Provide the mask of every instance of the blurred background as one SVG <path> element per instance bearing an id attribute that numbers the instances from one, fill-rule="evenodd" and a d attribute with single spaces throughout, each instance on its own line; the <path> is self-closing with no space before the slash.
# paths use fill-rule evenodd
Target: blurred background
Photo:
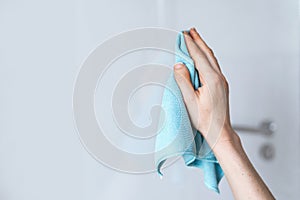
<path id="1" fill-rule="evenodd" d="M 299 24 L 299 3 L 295 0 L 210 1 L 196 0 L 129 0 L 125 1 L 117 0 L 104 1 L 88 0 L 62 0 L 42 1 L 0 0 L 0 158 L 0 199 L 7 200 L 71 199 L 75 200 L 118 199 L 234 199 L 225 178 L 220 183 L 221 195 L 216 194 L 205 187 L 201 170 L 185 167 L 181 160 L 166 169 L 162 181 L 156 173 L 139 175 L 121 173 L 99 164 L 83 147 L 78 136 L 73 118 L 72 99 L 74 84 L 81 65 L 91 51 L 108 38 L 121 32 L 140 27 L 161 27 L 179 31 L 195 26 L 214 51 L 230 86 L 231 120 L 240 135 L 245 149 L 254 165 L 274 194 L 279 199 L 298 199 L 300 184 L 300 115 Z"/>

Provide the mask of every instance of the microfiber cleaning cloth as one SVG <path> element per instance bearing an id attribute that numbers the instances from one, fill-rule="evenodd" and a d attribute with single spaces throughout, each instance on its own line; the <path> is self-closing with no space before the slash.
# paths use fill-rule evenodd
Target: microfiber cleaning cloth
<path id="1" fill-rule="evenodd" d="M 174 74 L 173 71 L 167 82 L 163 95 L 161 106 L 164 112 L 160 117 L 159 131 L 156 137 L 156 141 L 155 148 L 156 152 L 155 157 L 155 161 L 158 173 L 162 176 L 161 168 L 166 160 L 173 157 L 181 156 L 187 166 L 197 167 L 203 170 L 204 174 L 204 181 L 207 187 L 219 193 L 218 184 L 224 174 L 217 160 L 208 144 L 204 139 L 199 131 L 194 128 L 191 123 L 185 106 L 181 92 L 174 78 Z M 189 71 L 191 80 L 194 87 L 196 89 L 201 86 L 197 71 L 195 70 L 194 63 L 189 54 L 186 46 L 184 36 L 181 31 L 178 35 L 175 48 L 175 59 L 176 63 L 181 63 L 185 64 Z"/>

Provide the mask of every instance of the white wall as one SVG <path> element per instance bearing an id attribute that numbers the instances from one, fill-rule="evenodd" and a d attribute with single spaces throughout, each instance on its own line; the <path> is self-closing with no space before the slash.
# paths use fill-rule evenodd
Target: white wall
<path id="1" fill-rule="evenodd" d="M 151 26 L 159 26 L 180 30 L 196 26 L 214 50 L 229 81 L 231 92 L 231 114 L 234 123 L 255 126 L 264 119 L 273 119 L 278 125 L 278 130 L 272 138 L 257 136 L 241 135 L 245 147 L 251 159 L 278 199 L 296 199 L 299 195 L 299 82 L 299 55 L 298 4 L 296 0 L 282 1 L 276 0 L 258 1 L 203 1 L 189 0 L 185 1 L 173 0 L 140 1 L 136 0 L 124 1 L 119 0 L 103 1 L 72 1 L 2 0 L 0 4 L 0 123 L 0 199 L 8 200 L 63 199 L 163 199 L 233 199 L 225 179 L 221 183 L 221 195 L 217 195 L 205 188 L 201 172 L 196 169 L 186 169 L 181 161 L 167 169 L 165 178 L 161 181 L 156 174 L 140 175 L 133 175 L 118 173 L 100 164 L 89 155 L 80 143 L 73 120 L 72 103 L 72 95 L 74 83 L 82 62 L 95 47 L 113 34 L 138 27 Z M 268 141 L 277 148 L 274 160 L 266 162 L 258 154 L 260 146 Z"/>

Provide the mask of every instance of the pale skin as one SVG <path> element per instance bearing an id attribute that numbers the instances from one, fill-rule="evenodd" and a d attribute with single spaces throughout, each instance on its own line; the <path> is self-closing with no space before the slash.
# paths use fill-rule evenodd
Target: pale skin
<path id="1" fill-rule="evenodd" d="M 174 75 L 182 94 L 191 120 L 194 127 L 198 129 L 211 147 L 223 170 L 226 178 L 234 195 L 235 199 L 265 199 L 263 200 L 275 199 L 270 191 L 249 160 L 243 148 L 239 137 L 233 129 L 230 122 L 229 107 L 229 102 L 228 98 L 229 94 L 228 84 L 212 51 L 197 32 L 195 28 L 191 28 L 189 32 L 184 33 L 185 40 L 189 53 L 193 60 L 201 81 L 202 85 L 199 89 L 195 90 L 192 86 L 188 69 L 182 64 L 175 64 L 174 69 Z"/>

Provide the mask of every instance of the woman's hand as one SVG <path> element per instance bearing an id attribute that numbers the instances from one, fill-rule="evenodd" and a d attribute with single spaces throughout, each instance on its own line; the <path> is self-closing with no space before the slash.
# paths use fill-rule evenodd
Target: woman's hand
<path id="1" fill-rule="evenodd" d="M 231 126 L 229 114 L 228 91 L 228 85 L 226 80 L 222 73 L 218 63 L 212 51 L 201 38 L 195 29 L 191 29 L 189 33 L 184 33 L 186 45 L 198 71 L 202 85 L 199 89 L 195 90 L 192 86 L 188 69 L 182 64 L 176 64 L 174 67 L 176 81 L 181 91 L 189 114 L 193 125 L 198 129 L 210 145 L 222 168 L 233 192 L 235 199 L 274 199 L 270 191 L 252 165 L 242 147 L 239 137 L 234 131 Z"/>
<path id="2" fill-rule="evenodd" d="M 190 55 L 193 60 L 201 81 L 202 85 L 199 89 L 195 90 L 194 89 L 191 83 L 189 71 L 183 64 L 177 64 L 174 66 L 175 78 L 183 96 L 193 126 L 199 130 L 212 148 L 219 143 L 236 141 L 238 138 L 232 130 L 230 122 L 228 98 L 229 91 L 227 82 L 212 51 L 202 39 L 194 28 L 189 32 L 184 32 L 185 41 Z"/>

